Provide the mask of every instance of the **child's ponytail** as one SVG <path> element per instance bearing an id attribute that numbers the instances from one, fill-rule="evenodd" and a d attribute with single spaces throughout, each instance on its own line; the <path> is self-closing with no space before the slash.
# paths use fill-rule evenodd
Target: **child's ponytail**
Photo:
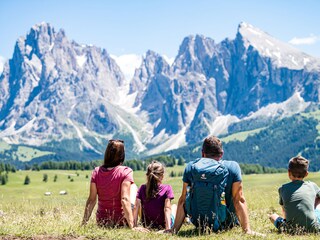
<path id="1" fill-rule="evenodd" d="M 148 166 L 146 176 L 147 174 L 146 193 L 146 199 L 148 200 L 152 198 L 156 197 L 156 196 L 158 192 L 158 185 L 160 181 L 161 183 L 164 173 L 164 169 L 163 165 L 159 162 L 155 161 L 152 161 Z"/>

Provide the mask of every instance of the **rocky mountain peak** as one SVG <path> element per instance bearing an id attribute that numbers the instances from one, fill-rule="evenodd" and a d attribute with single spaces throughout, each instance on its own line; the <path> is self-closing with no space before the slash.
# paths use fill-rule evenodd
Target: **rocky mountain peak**
<path id="1" fill-rule="evenodd" d="M 212 55 L 214 48 L 214 40 L 210 38 L 205 37 L 202 35 L 197 35 L 190 35 L 189 36 L 184 38 L 179 48 L 177 59 L 179 56 L 183 56 L 190 55 L 191 58 L 197 58 L 199 54 L 201 54 L 205 53 L 209 55 Z"/>
<path id="2" fill-rule="evenodd" d="M 162 73 L 168 73 L 169 67 L 169 65 L 163 57 L 155 52 L 150 50 L 148 50 L 146 54 L 146 56 L 142 64 L 143 64 L 150 69 L 152 69 L 152 70 L 149 74 L 149 76 L 156 74 Z"/>
<path id="3" fill-rule="evenodd" d="M 280 41 L 247 23 L 240 23 L 236 38 L 232 40 L 228 39 L 217 44 L 210 38 L 201 35 L 189 36 L 183 39 L 174 62 L 171 67 L 161 55 L 151 50 L 147 51 L 143 59 L 139 59 L 140 66 L 136 69 L 133 78 L 125 81 L 121 70 L 105 49 L 90 45 L 81 45 L 73 41 L 69 41 L 63 29 L 56 32 L 50 24 L 42 23 L 32 27 L 28 34 L 17 41 L 13 57 L 6 66 L 0 80 L 0 138 L 10 143 L 28 144 L 38 146 L 52 146 L 81 154 L 86 151 L 98 154 L 104 149 L 106 139 L 122 137 L 128 144 L 128 150 L 134 152 L 158 153 L 200 141 L 207 134 L 225 133 L 231 121 L 239 121 L 271 104 L 284 102 L 299 91 L 302 101 L 312 101 L 319 104 L 319 60 L 294 49 L 291 45 Z M 294 108 L 290 114 L 301 110 Z"/>
<path id="4" fill-rule="evenodd" d="M 51 25 L 46 23 L 34 25 L 26 36 L 18 39 L 13 56 L 10 60 L 10 65 L 0 79 L 0 130 L 0 137 L 10 142 L 28 143 L 28 139 L 32 138 L 33 144 L 38 145 L 52 141 L 76 138 L 79 143 L 77 148 L 98 152 L 85 138 L 83 131 L 90 131 L 104 135 L 114 132 L 119 126 L 118 121 L 109 113 L 116 110 L 113 106 L 119 99 L 118 87 L 123 83 L 124 77 L 114 60 L 110 58 L 106 50 L 94 46 L 80 45 L 73 41 L 69 41 L 65 34 L 64 30 L 55 31 Z M 38 134 L 45 131 L 43 135 Z"/>
<path id="5" fill-rule="evenodd" d="M 173 69 L 175 73 L 184 74 L 187 72 L 192 71 L 199 72 L 203 72 L 203 69 L 207 67 L 208 63 L 214 52 L 216 47 L 214 41 L 210 38 L 205 37 L 201 35 L 197 35 L 195 36 L 191 35 L 185 38 L 184 38 L 179 48 L 178 54 L 173 64 Z"/>
<path id="6" fill-rule="evenodd" d="M 26 49 L 26 53 L 32 55 L 33 53 L 40 57 L 42 55 L 51 50 L 53 46 L 57 36 L 57 34 L 54 28 L 48 23 L 42 22 L 42 23 L 34 25 L 27 34 L 25 38 L 19 38 L 24 41 L 24 46 Z M 59 34 L 60 38 L 65 37 L 64 31 L 60 29 Z"/>
<path id="7" fill-rule="evenodd" d="M 130 93 L 137 92 L 139 92 L 138 95 L 142 95 L 141 94 L 145 89 L 148 84 L 150 79 L 157 75 L 164 74 L 169 74 L 169 72 L 170 66 L 162 56 L 155 52 L 150 50 L 148 50 L 145 57 L 143 59 L 141 65 L 138 69 L 136 69 L 134 76 L 130 84 Z"/>
<path id="8" fill-rule="evenodd" d="M 28 36 L 33 34 L 42 35 L 48 35 L 50 36 L 55 34 L 55 30 L 54 27 L 51 26 L 50 23 L 42 22 L 40 23 L 35 25 L 31 27 L 30 32 L 26 35 Z"/>
<path id="9" fill-rule="evenodd" d="M 320 64 L 320 60 L 298 50 L 288 43 L 279 40 L 275 38 L 267 33 L 252 25 L 244 22 L 239 24 L 237 34 L 236 41 L 242 42 L 244 46 L 247 51 L 251 51 L 253 50 L 257 51 L 264 57 L 271 59 L 272 63 L 280 67 L 292 69 L 299 70 L 306 68 L 311 69 L 319 69 Z"/>

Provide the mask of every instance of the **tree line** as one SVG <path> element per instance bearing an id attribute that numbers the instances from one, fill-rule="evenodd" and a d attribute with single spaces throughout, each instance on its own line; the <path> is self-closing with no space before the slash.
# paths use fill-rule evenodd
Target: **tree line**
<path id="1" fill-rule="evenodd" d="M 54 161 L 46 161 L 41 163 L 37 163 L 30 165 L 25 163 L 25 170 L 31 170 L 35 171 L 46 170 L 55 170 L 53 169 L 62 170 L 91 170 L 98 166 L 102 165 L 102 161 L 97 160 L 93 161 L 84 162 L 74 161 L 60 161 L 62 162 Z M 185 161 L 182 157 L 174 158 L 176 157 L 165 155 L 161 155 L 155 157 L 143 159 L 144 160 L 126 160 L 123 165 L 127 166 L 131 168 L 135 171 L 140 170 L 146 170 L 146 166 L 153 160 L 156 160 L 162 163 L 168 167 L 172 167 L 176 165 L 184 165 Z"/>
<path id="2" fill-rule="evenodd" d="M 74 161 L 58 162 L 53 161 L 50 161 L 39 164 L 35 164 L 26 168 L 26 170 L 38 171 L 43 170 L 92 170 L 97 166 L 101 165 L 101 161 L 79 162 Z M 135 171 L 146 171 L 148 164 L 155 160 L 159 161 L 168 167 L 174 167 L 175 165 L 179 165 L 183 166 L 185 163 L 184 159 L 181 156 L 177 159 L 171 156 L 166 156 L 162 155 L 157 157 L 149 158 L 142 160 L 129 160 L 124 162 L 124 165 L 129 167 Z M 249 164 L 239 163 L 243 175 L 244 174 L 254 174 L 277 173 L 286 172 L 287 170 L 283 168 L 279 168 L 265 167 L 258 164 Z M 3 185 L 7 184 L 9 178 L 8 175 L 9 172 L 16 172 L 16 168 L 12 165 L 7 163 L 0 163 L 0 184 Z M 177 172 L 173 170 L 169 173 L 170 177 L 180 177 L 183 175 L 183 171 Z M 30 183 L 30 178 L 28 175 L 25 177 L 24 184 L 27 185 Z M 44 173 L 43 178 L 43 182 L 48 182 L 48 175 Z M 56 182 L 58 178 L 56 174 L 53 181 Z"/>
<path id="3" fill-rule="evenodd" d="M 258 164 L 245 164 L 241 163 L 239 164 L 241 169 L 242 174 L 248 175 L 249 174 L 263 174 L 276 173 L 280 173 L 287 172 L 287 169 L 283 168 L 279 168 L 265 167 Z"/>
<path id="4" fill-rule="evenodd" d="M 3 172 L 8 172 L 6 173 L 11 172 L 16 172 L 16 167 L 13 165 L 9 163 L 0 162 L 0 173 Z"/>

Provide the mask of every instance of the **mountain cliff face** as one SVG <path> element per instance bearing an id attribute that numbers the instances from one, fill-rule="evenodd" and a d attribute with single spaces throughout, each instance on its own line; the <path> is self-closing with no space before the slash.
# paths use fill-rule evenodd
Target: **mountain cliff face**
<path id="1" fill-rule="evenodd" d="M 40 145 L 61 139 L 77 139 L 79 143 L 79 150 L 89 150 L 100 153 L 103 148 L 97 149 L 86 139 L 86 135 L 91 136 L 95 134 L 111 137 L 120 127 L 120 123 L 113 116 L 115 105 L 119 97 L 117 91 L 123 82 L 124 78 L 119 68 L 105 50 L 92 46 L 83 46 L 68 40 L 63 30 L 56 32 L 49 24 L 44 23 L 34 26 L 26 36 L 19 38 L 16 43 L 13 56 L 4 70 L 0 80 L 0 137 L 12 143 L 18 143 Z"/>
<path id="2" fill-rule="evenodd" d="M 81 45 L 69 40 L 63 30 L 57 31 L 46 22 L 32 27 L 26 37 L 22 37 L 17 40 L 13 56 L 5 66 L 0 77 L 0 138 L 11 144 L 24 144 L 36 146 L 45 146 L 71 152 L 88 152 L 101 157 L 107 138 L 120 137 L 126 139 L 128 154 L 142 152 L 149 154 L 165 151 L 202 140 L 208 133 L 217 134 L 226 132 L 229 123 L 241 121 L 252 116 L 259 117 L 260 110 L 271 108 L 280 103 L 294 101 L 298 98 L 302 100 L 301 104 L 287 112 L 281 107 L 281 115 L 302 111 L 309 105 L 304 102 L 319 102 L 320 60 L 303 53 L 248 24 L 240 23 L 235 40 L 226 39 L 218 44 L 211 39 L 200 35 L 185 37 L 173 64 L 169 65 L 163 57 L 150 50 L 145 55 L 140 66 L 135 72 L 133 78 L 126 81 L 119 67 L 106 51 L 95 46 Z"/>
<path id="3" fill-rule="evenodd" d="M 307 101 L 314 101 L 318 102 L 319 70 L 320 70 L 319 59 L 314 58 L 298 51 L 290 46 L 277 40 L 258 29 L 254 28 L 250 25 L 244 23 L 240 24 L 236 38 L 233 42 L 232 62 L 233 68 L 229 73 L 230 86 L 228 102 L 224 113 L 230 113 L 239 116 L 243 116 L 256 111 L 262 107 L 274 102 L 282 102 L 288 99 L 296 92 L 300 92 L 303 98 Z"/>
<path id="4" fill-rule="evenodd" d="M 305 102 L 319 102 L 320 60 L 301 52 L 287 44 L 278 40 L 258 29 L 246 23 L 240 23 L 235 40 L 227 39 L 216 45 L 212 39 L 197 35 L 186 37 L 181 44 L 178 55 L 166 76 L 172 81 L 166 80 L 171 89 L 163 88 L 163 92 L 170 95 L 169 99 L 175 99 L 174 104 L 170 101 L 166 103 L 167 109 L 171 107 L 171 118 L 175 120 L 166 128 L 166 132 L 183 135 L 187 143 L 191 143 L 202 140 L 214 128 L 221 116 L 231 115 L 241 119 L 256 112 L 260 109 L 274 103 L 281 103 L 291 98 L 295 93 L 299 93 Z M 155 105 L 164 100 L 154 95 L 154 88 L 148 88 L 151 83 L 150 79 L 145 81 L 146 96 L 153 96 L 153 101 L 146 101 L 142 106 L 147 105 L 144 110 L 156 108 L 160 111 L 165 111 Z M 161 120 L 163 121 L 168 114 L 163 114 Z M 163 73 L 162 78 L 156 81 L 160 83 L 163 78 Z"/>

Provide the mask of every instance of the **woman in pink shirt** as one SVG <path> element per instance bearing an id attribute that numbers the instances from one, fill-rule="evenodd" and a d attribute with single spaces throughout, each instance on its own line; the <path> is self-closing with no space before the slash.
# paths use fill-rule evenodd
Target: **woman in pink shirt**
<path id="1" fill-rule="evenodd" d="M 98 225 L 105 226 L 118 226 L 127 225 L 131 228 L 133 228 L 133 221 L 132 206 L 130 200 L 130 193 L 132 184 L 136 187 L 134 184 L 132 169 L 122 165 L 125 159 L 125 155 L 124 144 L 122 140 L 110 140 L 104 155 L 104 165 L 95 168 L 92 174 L 90 188 L 90 193 L 86 205 L 83 220 L 83 224 L 87 223 L 95 206 L 98 195 L 98 207 L 96 215 L 96 218 Z M 136 194 L 136 192 L 132 192 L 131 194 Z"/>

